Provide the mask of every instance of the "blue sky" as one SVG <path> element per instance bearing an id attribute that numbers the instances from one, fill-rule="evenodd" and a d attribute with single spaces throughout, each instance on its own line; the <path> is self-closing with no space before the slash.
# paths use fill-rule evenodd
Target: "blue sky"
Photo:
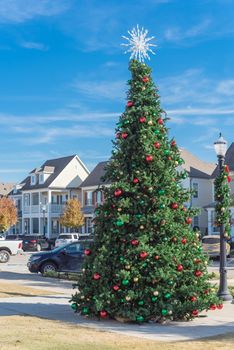
<path id="1" fill-rule="evenodd" d="M 234 139 L 234 0 L 129 0 L 123 1 L 77 0 L 0 0 L 0 127 L 1 133 L 0 152 L 0 181 L 11 182 L 20 182 L 28 172 L 48 159 L 77 153 L 90 170 L 99 162 L 108 158 L 111 151 L 115 125 L 120 114 L 124 111 L 126 99 L 126 83 L 129 78 L 128 64 L 129 56 L 124 54 L 121 36 L 138 24 L 148 29 L 150 35 L 156 36 L 157 51 L 149 63 L 153 70 L 153 78 L 160 91 L 162 105 L 171 119 L 168 124 L 179 145 L 186 148 L 202 159 L 214 162 L 215 157 L 212 145 L 221 130 L 230 144 Z"/>

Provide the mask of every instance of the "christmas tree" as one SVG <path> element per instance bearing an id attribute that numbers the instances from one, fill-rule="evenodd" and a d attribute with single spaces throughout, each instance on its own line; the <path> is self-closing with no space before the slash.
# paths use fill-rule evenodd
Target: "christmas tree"
<path id="1" fill-rule="evenodd" d="M 197 233 L 193 232 L 191 224 L 196 211 L 184 204 L 189 203 L 190 193 L 180 185 L 188 174 L 179 168 L 183 162 L 175 140 L 169 139 L 165 113 L 161 107 L 158 93 L 151 76 L 151 69 L 141 61 L 150 49 L 144 32 L 131 31 L 130 47 L 132 57 L 129 68 L 133 77 L 128 81 L 129 87 L 127 106 L 117 125 L 116 136 L 111 159 L 106 169 L 105 179 L 111 182 L 111 187 L 104 188 L 105 202 L 96 209 L 95 228 L 95 240 L 93 246 L 85 251 L 86 256 L 82 275 L 77 284 L 78 291 L 71 297 L 72 308 L 84 315 L 122 319 L 140 322 L 151 320 L 160 321 L 167 318 L 172 320 L 191 319 L 197 316 L 202 310 L 213 309 L 222 307 L 210 283 L 207 268 L 207 256 L 204 256 Z M 146 46 L 139 50 L 139 41 Z"/>

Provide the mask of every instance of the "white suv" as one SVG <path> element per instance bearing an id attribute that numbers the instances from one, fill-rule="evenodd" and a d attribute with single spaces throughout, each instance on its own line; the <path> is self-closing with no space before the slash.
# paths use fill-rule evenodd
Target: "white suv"
<path id="1" fill-rule="evenodd" d="M 55 241 L 55 247 L 59 247 L 63 245 L 65 245 L 69 243 L 71 243 L 78 240 L 79 238 L 79 237 L 78 233 L 62 233 L 64 234 L 60 234 Z"/>

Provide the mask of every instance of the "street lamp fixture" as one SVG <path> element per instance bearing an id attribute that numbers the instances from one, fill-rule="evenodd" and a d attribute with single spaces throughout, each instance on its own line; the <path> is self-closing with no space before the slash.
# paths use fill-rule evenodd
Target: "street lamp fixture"
<path id="1" fill-rule="evenodd" d="M 218 296 L 224 301 L 228 301 L 232 300 L 232 296 L 228 289 L 227 280 L 227 258 L 226 243 L 226 239 L 224 229 L 224 225 L 225 224 L 221 223 L 220 228 L 220 270 L 219 268 L 220 276 L 220 281 L 219 285 Z M 216 154 L 218 158 L 219 173 L 219 177 L 221 175 L 224 168 L 225 156 L 227 149 L 227 142 L 223 137 L 221 133 L 220 132 L 219 139 L 215 142 L 214 143 L 214 147 Z M 222 204 L 223 199 L 219 197 L 218 201 Z"/>

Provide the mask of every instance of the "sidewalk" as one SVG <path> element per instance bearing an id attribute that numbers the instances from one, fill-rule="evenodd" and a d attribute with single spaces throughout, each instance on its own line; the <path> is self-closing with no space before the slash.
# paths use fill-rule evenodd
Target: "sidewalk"
<path id="1" fill-rule="evenodd" d="M 191 322 L 172 322 L 166 325 L 150 324 L 152 323 L 139 325 L 133 324 L 124 324 L 111 320 L 101 321 L 89 320 L 74 313 L 68 303 L 71 293 L 66 293 L 66 295 L 32 297 L 28 298 L 22 297 L 8 298 L 0 299 L 0 316 L 23 315 L 27 315 L 76 324 L 76 325 L 98 329 L 111 332 L 114 332 L 130 336 L 168 342 L 173 341 L 195 340 L 201 338 L 230 332 L 234 332 L 234 304 L 226 304 L 222 310 L 208 312 L 208 317 L 200 317 Z"/>

